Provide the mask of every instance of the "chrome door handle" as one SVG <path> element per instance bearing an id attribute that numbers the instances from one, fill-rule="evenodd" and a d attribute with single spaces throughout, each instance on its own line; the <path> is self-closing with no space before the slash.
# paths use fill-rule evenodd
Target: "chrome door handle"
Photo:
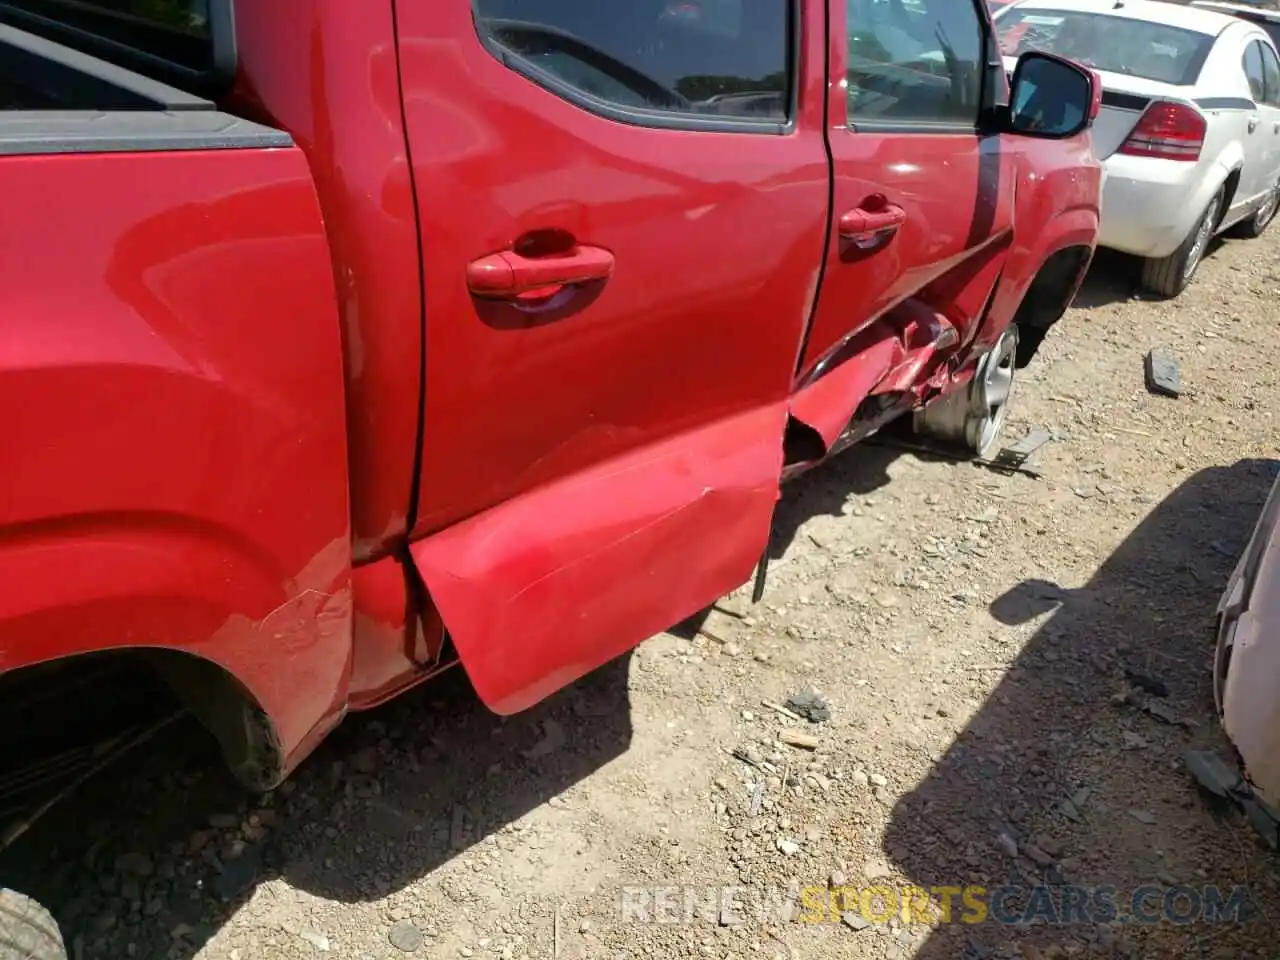
<path id="1" fill-rule="evenodd" d="M 1258 125 L 1258 119 L 1255 117 L 1251 117 L 1248 122 L 1248 132 L 1253 133 L 1256 129 Z"/>

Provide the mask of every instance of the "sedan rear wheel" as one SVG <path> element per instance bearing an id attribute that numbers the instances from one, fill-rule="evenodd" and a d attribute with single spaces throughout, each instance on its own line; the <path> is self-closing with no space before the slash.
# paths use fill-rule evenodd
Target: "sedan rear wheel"
<path id="1" fill-rule="evenodd" d="M 1236 226 L 1231 231 L 1234 235 L 1248 239 L 1260 237 L 1275 218 L 1277 213 L 1280 209 L 1280 185 L 1276 185 L 1271 191 L 1254 215 Z"/>
<path id="2" fill-rule="evenodd" d="M 1147 290 L 1166 298 L 1175 298 L 1187 287 L 1199 266 L 1217 229 L 1220 218 L 1224 196 L 1220 189 L 1211 200 L 1190 232 L 1178 249 L 1168 256 L 1160 259 L 1148 259 L 1143 262 L 1142 284 Z"/>

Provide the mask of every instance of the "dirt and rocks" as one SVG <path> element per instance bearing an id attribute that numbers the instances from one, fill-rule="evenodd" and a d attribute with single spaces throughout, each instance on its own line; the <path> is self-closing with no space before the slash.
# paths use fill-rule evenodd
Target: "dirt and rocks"
<path id="1" fill-rule="evenodd" d="M 1273 359 L 1280 305 L 1280 235 L 1220 246 L 1185 297 L 1168 304 L 1134 299 L 1130 263 L 1105 257 L 1035 365 L 1021 376 L 1008 438 L 1042 427 L 1053 438 L 1036 454 L 1040 478 L 867 444 L 795 483 L 781 504 L 767 593 L 754 607 L 745 588 L 703 618 L 657 638 L 526 714 L 503 720 L 480 708 L 459 674 L 346 724 L 281 790 L 247 799 L 226 781 L 200 731 L 180 723 L 64 807 L 6 854 L 5 879 L 47 899 L 80 958 L 659 958 L 890 958 L 1051 960 L 1055 957 L 1258 958 L 1275 956 L 1280 883 L 1274 860 L 1236 814 L 1207 806 L 1180 761 L 1186 747 L 1223 745 L 1213 714 L 1210 669 L 1212 608 L 1275 474 L 1279 385 Z M 1183 393 L 1175 399 L 1150 395 L 1144 385 L 1143 357 L 1158 346 L 1178 357 Z M 1147 886 L 1146 905 L 1160 923 L 1122 923 L 1133 891 Z M 908 893 L 916 887 L 952 904 L 950 923 Z M 1005 890 L 980 924 L 976 887 Z"/>

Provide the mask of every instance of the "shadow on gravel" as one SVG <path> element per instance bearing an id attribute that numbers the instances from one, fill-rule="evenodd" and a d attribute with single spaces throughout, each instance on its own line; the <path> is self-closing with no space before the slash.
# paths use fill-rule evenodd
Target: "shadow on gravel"
<path id="1" fill-rule="evenodd" d="M 956 895 L 953 922 L 929 932 L 915 955 L 918 960 L 977 960 L 1007 956 L 1222 957 L 1273 956 L 1275 932 L 1267 917 L 1280 918 L 1280 895 L 1273 864 L 1240 817 L 1215 815 L 1205 804 L 1179 760 L 1187 746 L 1222 747 L 1211 690 L 1212 619 L 1215 604 L 1277 472 L 1271 461 L 1248 460 L 1196 473 L 1152 511 L 1084 587 L 1067 591 L 1045 582 L 1025 582 L 991 604 L 994 619 L 1013 625 L 1046 616 L 1002 681 L 917 788 L 897 803 L 886 834 L 885 851 L 910 883 L 922 888 L 985 886 L 990 912 L 986 923 L 971 923 L 976 914 Z M 1107 926 L 1106 900 L 1078 900 L 1073 914 L 1071 885 L 1117 888 L 1114 902 L 1121 913 L 1144 883 L 1157 885 L 1146 904 L 1158 916 L 1166 889 L 1186 884 L 1182 898 L 1167 903 L 1181 919 L 1211 908 L 1205 886 L 1217 884 L 1230 914 L 1230 893 L 1238 884 L 1249 887 L 1240 922 Z M 1118 702 L 1117 692 L 1135 690 L 1124 680 L 1125 667 L 1168 689 L 1165 698 L 1135 692 Z M 1029 940 L 1040 952 L 1013 949 Z M 1016 931 L 1010 921 L 1039 922 Z M 1163 719 L 1142 708 L 1152 702 Z"/>
<path id="2" fill-rule="evenodd" d="M 1105 249 L 1098 249 L 1083 283 L 1072 305 L 1078 309 L 1094 309 L 1113 303 L 1130 300 L 1138 293 L 1141 268 L 1141 262 L 1138 258 Z"/>
<path id="3" fill-rule="evenodd" d="M 280 790 L 263 797 L 246 796 L 226 775 L 210 739 L 193 723 L 182 722 L 87 785 L 5 853 L 0 868 L 2 882 L 39 898 L 52 910 L 63 928 L 73 960 L 192 958 L 262 882 L 278 876 L 311 895 L 355 903 L 383 897 L 431 873 L 462 851 L 567 789 L 628 749 L 632 733 L 627 686 L 630 657 L 622 657 L 522 715 L 501 719 L 481 705 L 461 671 L 452 671 L 378 710 L 350 717 Z M 307 931 L 284 930 L 278 935 L 287 941 Z M 312 950 L 300 937 L 294 949 Z"/>
<path id="4" fill-rule="evenodd" d="M 1100 249 L 1096 251 L 1091 267 L 1072 305 L 1076 309 L 1094 309 L 1114 303 L 1127 301 L 1134 298 L 1147 299 L 1155 296 L 1143 293 L 1140 284 L 1142 262 L 1140 258 L 1108 249 Z M 1205 256 L 1208 260 L 1216 255 L 1229 240 L 1220 236 L 1213 240 Z"/>

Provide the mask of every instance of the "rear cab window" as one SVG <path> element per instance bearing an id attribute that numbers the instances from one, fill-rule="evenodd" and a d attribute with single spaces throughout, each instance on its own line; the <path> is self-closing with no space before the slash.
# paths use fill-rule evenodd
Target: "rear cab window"
<path id="1" fill-rule="evenodd" d="M 1098 70 L 1181 86 L 1194 85 L 1213 46 L 1214 37 L 1197 31 L 1118 16 L 1078 11 L 1039 9 L 1024 10 L 1015 7 L 997 21 L 1002 53 L 1011 58 L 1035 50 L 1063 56 Z"/>
<path id="2" fill-rule="evenodd" d="M 615 4 L 582 3 L 578 0 L 473 0 L 477 32 L 495 56 L 536 83 L 590 111 L 630 123 L 697 128 L 700 120 L 781 125 L 789 121 L 793 102 L 794 27 L 791 5 L 777 0 L 637 0 Z"/>
<path id="3" fill-rule="evenodd" d="M 235 57 L 231 0 L 0 0 L 0 21 L 181 87 L 207 92 L 229 83 L 234 75 Z"/>

